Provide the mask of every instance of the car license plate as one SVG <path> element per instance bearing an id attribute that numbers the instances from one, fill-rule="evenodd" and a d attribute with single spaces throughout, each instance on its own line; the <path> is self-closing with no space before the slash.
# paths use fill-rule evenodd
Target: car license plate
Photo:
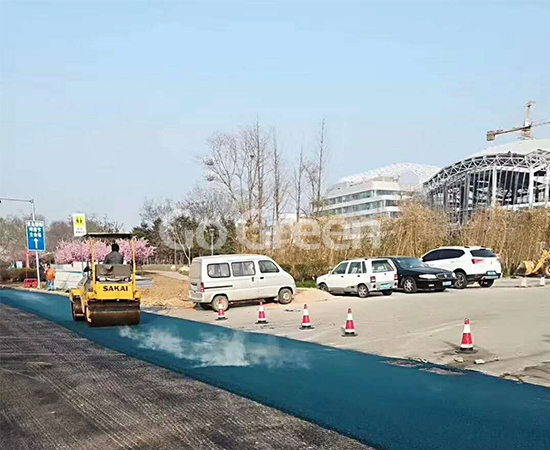
<path id="1" fill-rule="evenodd" d="M 488 270 L 487 275 L 491 276 L 495 276 L 496 274 L 496 272 L 494 271 L 489 271 Z"/>
<path id="2" fill-rule="evenodd" d="M 386 284 L 381 284 L 380 287 L 381 290 L 390 289 L 392 286 L 392 284 L 384 283 Z"/>
<path id="3" fill-rule="evenodd" d="M 444 281 L 442 284 L 442 286 L 451 286 L 452 284 L 452 282 L 450 281 Z"/>

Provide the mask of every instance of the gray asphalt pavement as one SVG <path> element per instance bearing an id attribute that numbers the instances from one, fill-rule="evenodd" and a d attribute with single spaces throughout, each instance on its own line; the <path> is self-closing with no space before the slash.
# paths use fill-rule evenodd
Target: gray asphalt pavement
<path id="1" fill-rule="evenodd" d="M 170 450 L 195 449 L 369 449 L 356 441 L 263 405 L 116 352 L 106 349 L 46 320 L 5 305 L 0 305 L 0 448 L 8 450 L 61 449 L 75 450 L 148 449 Z"/>

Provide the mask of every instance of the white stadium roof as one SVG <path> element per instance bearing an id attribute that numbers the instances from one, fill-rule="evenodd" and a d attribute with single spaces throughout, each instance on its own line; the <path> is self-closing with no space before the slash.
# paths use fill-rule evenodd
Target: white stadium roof
<path id="1" fill-rule="evenodd" d="M 521 155 L 527 155 L 537 150 L 541 150 L 550 152 L 550 139 L 528 139 L 522 140 L 518 139 L 511 142 L 504 144 L 489 147 L 464 159 L 469 159 L 484 156 L 488 156 L 500 154 L 507 154 L 509 153 Z"/>
<path id="2" fill-rule="evenodd" d="M 355 184 L 362 183 L 375 178 L 383 177 L 400 178 L 401 176 L 412 172 L 414 174 L 418 177 L 420 184 L 426 181 L 438 172 L 440 168 L 435 166 L 412 163 L 397 163 L 354 175 L 345 177 L 340 179 L 335 183 L 336 185 L 345 184 Z"/>

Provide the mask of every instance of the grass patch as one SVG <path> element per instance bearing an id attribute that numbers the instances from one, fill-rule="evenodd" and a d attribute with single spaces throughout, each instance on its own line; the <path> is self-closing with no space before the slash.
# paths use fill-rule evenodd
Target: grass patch
<path id="1" fill-rule="evenodd" d="M 307 281 L 302 281 L 296 282 L 296 286 L 299 288 L 316 288 L 317 286 L 315 281 L 313 280 L 305 280 Z"/>

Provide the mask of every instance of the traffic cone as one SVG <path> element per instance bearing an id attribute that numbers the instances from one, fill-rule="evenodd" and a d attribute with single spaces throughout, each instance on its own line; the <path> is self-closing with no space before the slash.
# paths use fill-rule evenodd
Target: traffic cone
<path id="1" fill-rule="evenodd" d="M 465 319 L 463 333 L 460 348 L 461 351 L 473 351 L 473 340 L 471 331 L 470 327 L 470 323 L 469 319 Z"/>
<path id="2" fill-rule="evenodd" d="M 524 288 L 527 287 L 527 281 L 526 277 L 522 277 L 521 283 L 520 287 Z"/>
<path id="3" fill-rule="evenodd" d="M 225 320 L 228 318 L 225 315 L 225 310 L 223 308 L 219 308 L 218 313 L 217 321 L 218 320 Z"/>
<path id="4" fill-rule="evenodd" d="M 307 304 L 304 304 L 303 315 L 301 329 L 310 329 L 312 328 L 310 319 L 309 312 Z"/>
<path id="5" fill-rule="evenodd" d="M 265 310 L 262 302 L 260 302 L 258 312 L 258 319 L 257 323 L 260 324 L 264 324 L 268 323 L 266 317 Z"/>
<path id="6" fill-rule="evenodd" d="M 347 317 L 344 333 L 344 336 L 357 336 L 356 332 L 355 331 L 355 327 L 351 308 L 348 308 Z"/>
<path id="7" fill-rule="evenodd" d="M 540 282 L 539 285 L 541 286 L 545 286 L 546 284 L 545 280 L 545 276 L 544 275 L 540 278 Z"/>

